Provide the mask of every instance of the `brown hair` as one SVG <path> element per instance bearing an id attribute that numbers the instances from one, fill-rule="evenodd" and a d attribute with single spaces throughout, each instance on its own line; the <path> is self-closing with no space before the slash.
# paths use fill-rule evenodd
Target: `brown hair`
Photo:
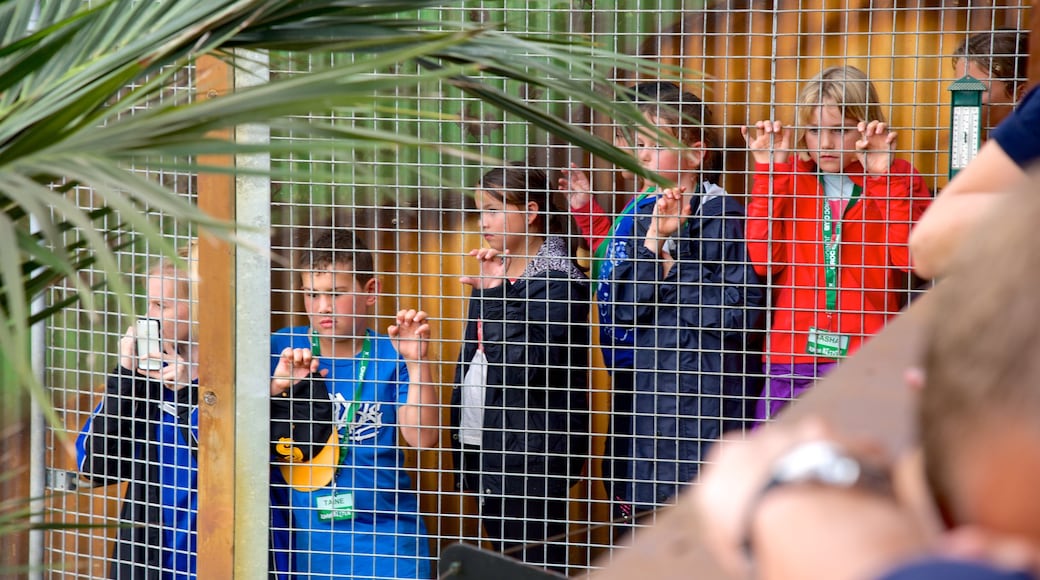
<path id="1" fill-rule="evenodd" d="M 300 273 L 331 268 L 335 265 L 349 265 L 357 282 L 364 285 L 375 276 L 373 257 L 368 248 L 351 229 L 331 227 L 321 227 L 313 228 L 305 227 L 298 231 L 296 237 L 296 267 Z"/>
<path id="2" fill-rule="evenodd" d="M 927 327 L 924 360 L 926 384 L 921 397 L 919 422 L 927 480 L 941 514 L 948 525 L 962 523 L 963 514 L 958 513 L 959 497 L 954 475 L 964 443 L 994 427 L 1034 424 L 1040 411 L 1040 305 L 1035 293 L 1040 279 L 1040 239 L 1036 235 L 1036 224 L 1040 222 L 1040 197 L 1033 191 L 1023 192 L 1006 201 L 1004 206 L 971 241 L 971 247 L 961 255 L 951 275 L 934 290 L 933 315 Z M 1035 188 L 1038 183 L 1035 174 L 1030 184 Z"/>
<path id="3" fill-rule="evenodd" d="M 718 181 L 722 163 L 722 156 L 719 150 L 720 138 L 713 121 L 711 109 L 695 94 L 684 91 L 676 84 L 664 81 L 652 81 L 635 84 L 627 92 L 628 96 L 634 100 L 638 109 L 647 117 L 654 120 L 659 130 L 672 137 L 687 147 L 692 147 L 696 142 L 701 142 L 705 153 L 700 169 L 703 179 L 713 182 Z"/>
<path id="4" fill-rule="evenodd" d="M 550 187 L 547 173 L 543 170 L 520 162 L 513 162 L 506 166 L 492 169 L 483 175 L 478 185 L 480 189 L 496 197 L 504 203 L 524 207 L 530 202 L 537 203 L 539 216 L 531 233 L 561 237 L 568 246 L 570 256 L 574 258 L 580 246 L 579 236 L 574 235 L 575 229 L 563 193 Z"/>
<path id="5" fill-rule="evenodd" d="M 1028 32 L 1015 29 L 999 29 L 997 30 L 974 34 L 965 39 L 953 52 L 954 66 L 958 60 L 964 59 L 977 65 L 988 72 L 992 80 L 1004 82 L 1009 95 L 1017 98 L 1020 86 L 1024 86 L 1028 71 L 1029 45 Z"/>

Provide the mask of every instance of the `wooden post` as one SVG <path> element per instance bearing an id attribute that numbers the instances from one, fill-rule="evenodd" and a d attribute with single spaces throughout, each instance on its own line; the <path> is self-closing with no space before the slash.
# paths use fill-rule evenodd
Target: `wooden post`
<path id="1" fill-rule="evenodd" d="M 27 451 L 30 446 L 30 425 L 29 398 L 21 386 L 16 386 L 11 374 L 0 362 L 0 375 L 9 380 L 3 394 L 5 398 L 3 407 L 0 411 L 0 467 L 7 476 L 0 479 L 0 515 L 22 510 L 28 507 L 29 494 L 29 467 L 31 461 L 42 461 L 43 457 L 31 458 Z M 0 569 L 16 569 L 28 563 L 29 541 L 28 532 L 23 530 L 4 534 L 0 547 Z"/>
<path id="2" fill-rule="evenodd" d="M 1028 78 L 1029 86 L 1033 86 L 1040 82 L 1040 0 L 1033 0 L 1030 21 L 1029 53 Z"/>
<path id="3" fill-rule="evenodd" d="M 199 156 L 199 164 L 216 167 L 243 168 L 261 172 L 241 177 L 232 172 L 198 175 L 198 207 L 213 217 L 246 225 L 235 236 L 249 247 L 236 246 L 201 232 L 199 250 L 199 340 L 200 348 L 199 425 L 198 574 L 199 580 L 265 577 L 269 563 L 269 507 L 269 388 L 268 355 L 270 347 L 270 265 L 266 253 L 255 249 L 269 247 L 270 211 L 270 180 L 262 172 L 270 166 L 268 155 Z M 237 67 L 212 57 L 200 59 L 196 69 L 198 98 L 217 98 L 235 88 L 267 82 L 266 55 L 248 54 Z M 251 124 L 224 133 L 220 137 L 253 144 L 267 142 L 267 128 Z"/>
<path id="4" fill-rule="evenodd" d="M 198 315 L 200 356 L 199 399 L 198 556 L 200 580 L 233 579 L 235 555 L 234 520 L 236 479 L 235 442 L 235 354 L 234 350 L 235 316 L 234 300 L 236 267 L 234 249 L 227 243 L 203 233 L 200 237 L 199 252 L 200 277 Z M 227 220 L 235 220 L 234 177 L 231 173 L 223 174 L 198 174 L 198 206 L 211 216 Z M 213 57 L 199 58 L 196 70 L 197 99 L 216 98 L 232 90 L 234 73 L 230 64 Z M 235 162 L 233 156 L 209 155 L 199 157 L 198 164 L 231 167 Z M 231 139 L 230 130 L 221 136 Z"/>

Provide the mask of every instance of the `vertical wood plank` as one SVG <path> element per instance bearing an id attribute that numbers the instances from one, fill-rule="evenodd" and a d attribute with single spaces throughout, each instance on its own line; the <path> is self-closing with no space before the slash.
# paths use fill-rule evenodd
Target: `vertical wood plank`
<path id="1" fill-rule="evenodd" d="M 1033 86 L 1040 81 L 1040 0 L 1033 0 L 1030 19 L 1029 58 L 1028 74 L 1029 86 Z"/>
<path id="2" fill-rule="evenodd" d="M 234 534 L 235 462 L 234 458 L 236 421 L 235 406 L 234 298 L 235 268 L 234 251 L 227 243 L 202 233 L 199 248 L 199 319 L 206 322 L 200 324 L 199 433 L 198 559 L 200 580 L 226 580 L 234 577 Z M 198 206 L 210 216 L 228 220 L 235 219 L 234 178 L 232 174 L 207 173 L 198 175 Z M 233 84 L 233 69 L 228 63 L 213 57 L 199 58 L 196 70 L 197 99 L 216 98 L 231 91 Z M 232 167 L 235 159 L 224 154 L 198 157 L 199 164 Z M 228 130 L 220 136 L 232 138 Z"/>
<path id="3" fill-rule="evenodd" d="M 13 511 L 26 508 L 30 497 L 29 474 L 29 461 L 44 459 L 30 457 L 28 453 L 30 436 L 29 399 L 20 386 L 16 386 L 7 374 L 9 388 L 4 392 L 5 402 L 0 411 L 0 467 L 7 476 L 0 478 L 0 498 L 8 499 L 2 511 Z M 18 531 L 5 534 L 0 545 L 0 569 L 7 568 L 15 569 L 28 563 L 28 531 Z M 5 372 L 0 362 L 0 375 Z"/>

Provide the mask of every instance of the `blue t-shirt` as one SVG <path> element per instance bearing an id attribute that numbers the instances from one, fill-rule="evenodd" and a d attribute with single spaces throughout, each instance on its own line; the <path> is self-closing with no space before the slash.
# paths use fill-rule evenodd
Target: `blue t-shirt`
<path id="1" fill-rule="evenodd" d="M 634 364 L 634 328 L 613 325 L 613 286 L 610 280 L 613 271 L 616 266 L 634 256 L 635 221 L 639 215 L 651 212 L 658 196 L 647 193 L 641 197 L 634 198 L 615 221 L 607 238 L 601 243 L 606 244 L 604 256 L 598 267 L 598 284 L 596 293 L 599 315 L 600 343 L 607 369 L 631 369 Z"/>
<path id="2" fill-rule="evenodd" d="M 404 454 L 398 443 L 398 407 L 406 401 L 409 382 L 406 366 L 388 337 L 369 331 L 371 350 L 363 383 L 358 390 L 357 376 L 362 363 L 358 358 L 321 358 L 319 368 L 327 371 L 326 385 L 335 403 L 334 416 L 338 422 L 341 439 L 350 442 L 331 486 L 311 492 L 289 490 L 293 524 L 295 572 L 310 578 L 426 578 L 430 576 L 428 538 L 418 507 L 418 496 L 404 467 Z M 295 327 L 278 331 L 272 338 L 272 372 L 284 347 L 310 348 L 310 327 Z M 332 520 L 330 506 L 343 507 L 343 501 L 353 505 L 353 518 Z M 352 424 L 346 425 L 355 393 L 359 394 Z"/>
<path id="3" fill-rule="evenodd" d="M 897 569 L 882 576 L 879 580 L 1031 580 L 1035 577 L 1028 572 L 1020 571 L 1002 570 L 983 563 L 942 559 L 937 558 L 919 561 L 901 566 Z"/>
<path id="4" fill-rule="evenodd" d="M 1023 99 L 1014 112 L 1002 122 L 993 130 L 992 137 L 1015 163 L 1021 167 L 1026 168 L 1040 157 L 1040 132 L 1036 131 L 1040 123 L 1040 99 L 1037 88 L 1033 88 Z"/>

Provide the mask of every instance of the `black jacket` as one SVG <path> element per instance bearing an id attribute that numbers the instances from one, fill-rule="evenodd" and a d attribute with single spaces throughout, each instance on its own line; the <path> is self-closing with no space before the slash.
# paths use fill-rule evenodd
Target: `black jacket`
<path id="1" fill-rule="evenodd" d="M 125 526 L 119 529 L 112 556 L 111 578 L 160 579 L 162 572 L 162 550 L 160 469 L 159 445 L 154 434 L 161 421 L 161 384 L 120 366 L 108 377 L 104 399 L 85 426 L 79 442 L 80 470 L 96 486 L 112 484 L 122 480 L 128 482 L 119 520 Z M 186 427 L 180 430 L 178 445 L 198 445 L 187 426 L 190 417 L 196 408 L 196 387 L 186 387 L 176 392 L 178 422 Z"/>
<path id="2" fill-rule="evenodd" d="M 589 348 L 589 287 L 587 281 L 568 258 L 558 256 L 561 246 L 558 238 L 549 238 L 522 278 L 490 289 L 472 291 L 465 342 L 457 365 L 455 387 L 452 394 L 451 422 L 453 447 L 460 448 L 458 428 L 460 420 L 461 384 L 467 367 L 478 347 L 477 324 L 482 320 L 484 348 L 488 361 L 483 423 L 479 481 L 457 479 L 459 486 L 469 489 L 479 486 L 484 493 L 538 496 L 563 496 L 580 475 L 589 452 L 588 356 Z M 456 453 L 456 467 L 460 466 L 460 456 Z"/>
<path id="3" fill-rule="evenodd" d="M 193 430 L 197 425 L 197 387 L 193 385 L 178 390 L 174 398 L 178 429 L 177 442 L 159 443 L 156 436 L 158 426 L 163 421 L 162 384 L 123 367 L 119 367 L 108 377 L 104 398 L 84 427 L 77 442 L 80 472 L 96 487 L 126 481 L 127 487 L 120 514 L 120 527 L 113 550 L 110 577 L 114 579 L 159 580 L 163 575 L 163 558 L 161 472 L 174 468 L 162 462 L 160 445 L 187 447 L 191 450 L 191 470 L 196 471 L 197 441 Z M 323 380 L 317 374 L 297 382 L 286 396 L 273 399 L 271 405 L 271 438 L 282 443 L 280 447 L 272 445 L 272 450 L 297 449 L 304 460 L 316 453 L 332 432 L 332 406 Z M 272 496 L 272 518 L 270 579 L 288 578 L 290 541 L 280 501 Z"/>

